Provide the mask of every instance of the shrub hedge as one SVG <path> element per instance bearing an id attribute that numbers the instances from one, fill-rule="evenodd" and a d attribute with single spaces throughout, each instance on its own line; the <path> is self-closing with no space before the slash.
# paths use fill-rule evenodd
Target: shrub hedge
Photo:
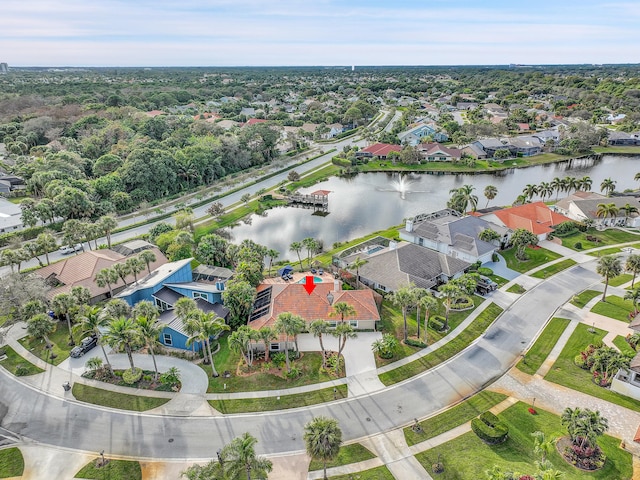
<path id="1" fill-rule="evenodd" d="M 471 421 L 471 427 L 474 432 L 480 439 L 489 444 L 496 444 L 504 442 L 507 438 L 509 429 L 507 425 L 501 421 L 498 417 L 491 412 L 487 411 Z"/>
<path id="2" fill-rule="evenodd" d="M 430 317 L 430 324 L 432 328 L 438 331 L 442 331 L 444 327 L 446 319 L 443 317 L 438 315 L 434 315 Z"/>

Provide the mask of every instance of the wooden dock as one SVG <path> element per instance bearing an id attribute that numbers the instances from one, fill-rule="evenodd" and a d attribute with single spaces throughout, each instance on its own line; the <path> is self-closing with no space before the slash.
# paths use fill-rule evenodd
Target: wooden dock
<path id="1" fill-rule="evenodd" d="M 331 192 L 324 190 L 318 190 L 320 191 L 313 192 L 309 194 L 292 194 L 286 197 L 289 203 L 307 205 L 311 207 L 328 208 L 328 194 Z"/>

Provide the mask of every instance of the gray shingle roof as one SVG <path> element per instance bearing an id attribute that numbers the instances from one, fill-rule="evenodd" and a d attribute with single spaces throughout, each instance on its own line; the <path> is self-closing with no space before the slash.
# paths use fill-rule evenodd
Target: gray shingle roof
<path id="1" fill-rule="evenodd" d="M 175 305 L 176 301 L 182 297 L 183 295 L 174 291 L 164 285 L 160 290 L 153 294 L 153 298 L 154 297 L 170 305 Z"/>

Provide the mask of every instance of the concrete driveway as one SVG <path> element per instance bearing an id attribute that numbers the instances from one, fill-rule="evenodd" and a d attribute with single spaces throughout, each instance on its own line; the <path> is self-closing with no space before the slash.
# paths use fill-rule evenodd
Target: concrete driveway
<path id="1" fill-rule="evenodd" d="M 498 255 L 498 262 L 485 262 L 482 266 L 493 270 L 494 274 L 506 279 L 507 280 L 513 280 L 522 274 L 518 272 L 508 268 L 505 259 L 500 255 Z"/>

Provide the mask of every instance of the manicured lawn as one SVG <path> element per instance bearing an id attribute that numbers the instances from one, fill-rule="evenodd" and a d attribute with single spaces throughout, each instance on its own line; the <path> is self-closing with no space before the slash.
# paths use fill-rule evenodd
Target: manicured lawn
<path id="1" fill-rule="evenodd" d="M 559 357 L 545 378 L 547 380 L 633 410 L 640 411 L 640 402 L 631 398 L 598 386 L 592 380 L 592 375 L 589 371 L 581 369 L 574 364 L 574 357 L 580 353 L 585 347 L 594 342 L 601 341 L 608 332 L 596 328 L 594 334 L 589 333 L 590 326 L 583 324 L 579 324 L 562 351 Z"/>
<path id="2" fill-rule="evenodd" d="M 19 367 L 23 367 L 24 373 L 22 376 L 37 374 L 43 372 L 44 370 L 29 362 L 18 354 L 9 346 L 2 346 L 0 350 L 4 352 L 7 358 L 1 361 L 0 360 L 0 365 L 7 369 L 10 372 L 15 375 Z"/>
<path id="3" fill-rule="evenodd" d="M 45 348 L 45 342 L 28 336 L 21 338 L 19 341 L 25 348 L 38 357 L 55 365 L 59 364 L 67 358 L 72 347 L 68 345 L 69 339 L 69 332 L 65 321 L 57 323 L 56 329 L 49 337 L 53 345 L 51 352 Z M 50 357 L 51 353 L 57 355 L 52 361 Z M 81 340 L 77 334 L 74 338 L 77 342 Z"/>
<path id="4" fill-rule="evenodd" d="M 544 268 L 530 275 L 536 278 L 544 279 L 549 277 L 578 263 L 571 259 L 566 259 L 559 262 Z"/>
<path id="5" fill-rule="evenodd" d="M 581 250 L 588 250 L 594 248 L 623 243 L 631 242 L 640 240 L 640 235 L 613 228 L 608 229 L 603 231 L 599 231 L 594 228 L 590 228 L 585 232 L 577 232 L 571 235 L 561 238 L 563 246 L 578 251 L 575 247 L 575 243 L 579 242 L 583 245 Z M 594 237 L 600 241 L 597 242 L 587 240 L 586 236 Z"/>
<path id="6" fill-rule="evenodd" d="M 552 318 L 534 344 L 526 353 L 526 357 L 517 364 L 517 368 L 523 372 L 531 375 L 535 374 L 549 354 L 568 325 L 571 320 L 560 318 Z"/>
<path id="7" fill-rule="evenodd" d="M 594 152 L 608 154 L 623 153 L 640 154 L 640 146 L 608 146 L 604 147 L 596 146 L 592 148 Z"/>
<path id="8" fill-rule="evenodd" d="M 633 275 L 629 274 L 622 274 L 616 277 L 610 278 L 609 283 L 610 286 L 616 286 L 614 287 L 620 286 L 626 283 L 631 281 L 633 277 Z"/>
<path id="9" fill-rule="evenodd" d="M 88 403 L 114 408 L 141 412 L 155 408 L 167 403 L 170 399 L 153 397 L 139 396 L 110 391 L 78 383 L 74 383 L 72 389 L 73 395 L 77 400 Z"/>
<path id="10" fill-rule="evenodd" d="M 473 432 L 469 432 L 453 440 L 428 451 L 415 455 L 419 462 L 430 472 L 432 464 L 436 462 L 440 453 L 445 472 L 433 477 L 441 480 L 476 479 L 488 478 L 485 472 L 495 466 L 499 466 L 505 471 L 516 471 L 526 474 L 532 474 L 536 471 L 535 462 L 540 459 L 533 453 L 534 440 L 530 433 L 542 430 L 547 438 L 566 435 L 566 428 L 561 425 L 560 417 L 539 409 L 537 415 L 530 415 L 527 410 L 529 405 L 519 402 L 498 415 L 509 427 L 509 439 L 500 445 L 488 445 L 481 441 Z M 577 469 L 565 461 L 555 448 L 547 458 L 552 464 L 553 468 L 564 473 L 563 480 L 578 480 L 588 478 L 607 480 L 630 480 L 633 474 L 632 455 L 618 448 L 620 440 L 609 436 L 604 436 L 599 438 L 599 444 L 607 457 L 605 465 L 600 471 L 587 473 Z"/>
<path id="11" fill-rule="evenodd" d="M 303 176 L 299 181 L 293 182 L 287 186 L 288 191 L 293 191 L 311 186 L 317 183 L 325 180 L 339 173 L 341 168 L 332 164 L 330 164 L 308 175 Z"/>
<path id="12" fill-rule="evenodd" d="M 628 323 L 630 322 L 629 315 L 634 309 L 633 303 L 630 301 L 614 295 L 607 295 L 605 302 L 600 301 L 594 305 L 591 311 L 598 314 L 602 315 Z"/>
<path id="13" fill-rule="evenodd" d="M 376 468 L 355 473 L 329 477 L 330 480 L 394 480 L 395 478 L 391 473 L 385 465 Z"/>
<path id="14" fill-rule="evenodd" d="M 278 397 L 271 397 L 251 398 L 227 400 L 210 400 L 209 402 L 212 407 L 222 413 L 228 414 L 232 413 L 259 412 L 278 410 L 307 406 L 347 398 L 348 390 L 347 385 L 338 385 L 334 394 L 334 388 L 327 388 L 299 394 L 285 395 Z"/>
<path id="15" fill-rule="evenodd" d="M 520 285 L 516 283 L 507 289 L 507 292 L 521 294 L 525 292 L 526 290 L 525 288 Z"/>
<path id="16" fill-rule="evenodd" d="M 613 342 L 615 346 L 619 349 L 621 353 L 633 356 L 637 353 L 629 344 L 623 336 L 618 335 L 614 338 Z"/>
<path id="17" fill-rule="evenodd" d="M 319 373 L 322 361 L 320 352 L 304 352 L 300 358 L 292 362 L 292 366 L 296 366 L 303 374 L 294 379 L 287 379 L 278 375 L 286 371 L 284 365 L 277 375 L 274 370 L 270 371 L 262 370 L 263 362 L 255 362 L 251 370 L 258 373 L 247 375 L 238 375 L 238 365 L 241 360 L 241 353 L 231 351 L 228 347 L 228 334 L 220 338 L 220 350 L 214 356 L 215 366 L 219 373 L 226 371 L 231 372 L 231 377 L 226 378 L 222 375 L 216 378 L 211 377 L 211 369 L 209 365 L 199 364 L 206 371 L 209 378 L 209 384 L 208 393 L 225 393 L 249 391 L 277 390 L 318 383 L 335 379 L 340 377 L 327 373 Z M 350 348 L 348 342 L 344 349 Z"/>
<path id="18" fill-rule="evenodd" d="M 340 449 L 337 457 L 331 461 L 327 462 L 327 468 L 345 465 L 360 462 L 377 457 L 365 447 L 357 442 L 349 445 L 342 446 Z M 323 461 L 312 460 L 309 466 L 309 471 L 319 470 L 323 470 Z"/>
<path id="19" fill-rule="evenodd" d="M 142 473 L 140 463 L 136 461 L 109 460 L 107 456 L 108 463 L 104 467 L 96 468 L 96 463 L 98 459 L 93 460 L 86 465 L 78 472 L 74 478 L 105 480 L 118 480 L 122 479 L 133 480 L 142 480 Z"/>
<path id="20" fill-rule="evenodd" d="M 556 253 L 543 248 L 526 248 L 526 254 L 529 260 L 521 261 L 515 257 L 516 249 L 513 248 L 501 251 L 500 253 L 505 259 L 508 267 L 513 270 L 523 273 L 556 259 L 562 257 Z"/>
<path id="21" fill-rule="evenodd" d="M 593 290 L 586 290 L 577 295 L 574 295 L 570 303 L 580 308 L 584 308 L 587 303 L 591 300 L 599 295 L 602 295 L 602 292 L 597 291 Z"/>
<path id="22" fill-rule="evenodd" d="M 488 275 L 488 279 L 489 278 L 497 284 L 499 288 L 508 283 L 510 281 L 506 279 L 495 274 Z"/>
<path id="23" fill-rule="evenodd" d="M 473 341 L 479 337 L 500 314 L 504 310 L 492 302 L 464 331 L 440 348 L 412 362 L 380 375 L 380 379 L 386 386 L 402 381 L 437 365 L 450 358 L 464 349 Z"/>
<path id="24" fill-rule="evenodd" d="M 24 470 L 24 460 L 21 452 L 18 448 L 14 447 L 0 450 L 0 478 L 21 477 Z"/>
<path id="25" fill-rule="evenodd" d="M 437 436 L 469 421 L 507 398 L 504 394 L 488 391 L 482 391 L 477 394 L 449 409 L 433 417 L 427 419 L 419 423 L 422 429 L 420 433 L 415 432 L 411 426 L 403 429 L 404 434 L 408 445 L 411 446 Z"/>

